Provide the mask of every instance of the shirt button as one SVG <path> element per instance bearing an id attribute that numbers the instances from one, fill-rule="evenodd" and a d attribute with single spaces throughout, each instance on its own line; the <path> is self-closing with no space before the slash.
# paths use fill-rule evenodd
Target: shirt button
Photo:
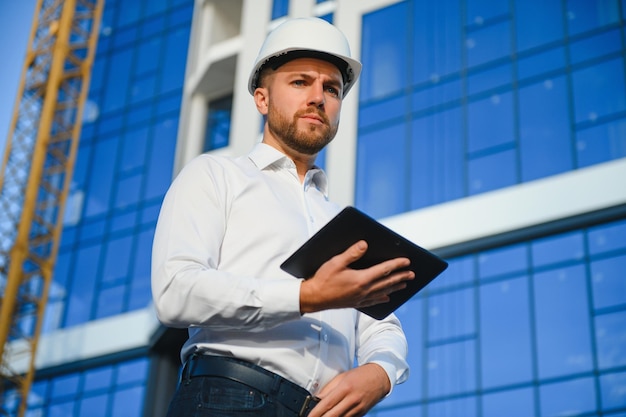
<path id="1" fill-rule="evenodd" d="M 312 386 L 314 388 L 312 389 L 317 389 L 319 387 L 319 383 L 318 382 L 314 382 Z"/>
<path id="2" fill-rule="evenodd" d="M 326 343 L 328 340 L 328 335 L 326 334 L 323 335 L 323 339 Z"/>

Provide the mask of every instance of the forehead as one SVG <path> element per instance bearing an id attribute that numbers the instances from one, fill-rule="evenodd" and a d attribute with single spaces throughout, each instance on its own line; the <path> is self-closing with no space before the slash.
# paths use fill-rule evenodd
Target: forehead
<path id="1" fill-rule="evenodd" d="M 321 75 L 325 75 L 341 82 L 342 80 L 342 75 L 340 70 L 333 64 L 327 61 L 315 58 L 302 57 L 304 58 L 297 58 L 289 61 L 279 67 L 274 71 L 277 73 L 304 73 L 315 72 Z"/>

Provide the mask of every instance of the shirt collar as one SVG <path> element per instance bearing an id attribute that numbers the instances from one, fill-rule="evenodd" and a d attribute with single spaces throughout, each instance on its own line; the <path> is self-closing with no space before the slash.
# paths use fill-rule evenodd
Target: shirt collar
<path id="1" fill-rule="evenodd" d="M 295 164 L 291 159 L 277 149 L 267 144 L 260 142 L 255 145 L 248 155 L 249 159 L 256 165 L 259 170 L 265 170 L 271 166 L 275 166 L 281 168 L 291 168 L 295 170 Z M 307 187 L 311 182 L 328 199 L 328 191 L 327 178 L 325 172 L 320 168 L 315 166 L 309 170 L 307 177 L 310 177 L 310 181 L 304 186 Z"/>

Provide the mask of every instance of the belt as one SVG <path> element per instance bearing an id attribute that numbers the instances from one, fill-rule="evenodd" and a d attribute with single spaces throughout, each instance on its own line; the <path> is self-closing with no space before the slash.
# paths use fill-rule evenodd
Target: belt
<path id="1" fill-rule="evenodd" d="M 283 405 L 301 417 L 306 417 L 314 406 L 319 402 L 319 398 L 312 395 L 305 389 L 279 375 L 253 364 L 233 358 L 226 357 L 194 354 L 186 362 L 181 375 L 182 380 L 197 377 L 223 377 L 246 385 L 274 398 Z"/>

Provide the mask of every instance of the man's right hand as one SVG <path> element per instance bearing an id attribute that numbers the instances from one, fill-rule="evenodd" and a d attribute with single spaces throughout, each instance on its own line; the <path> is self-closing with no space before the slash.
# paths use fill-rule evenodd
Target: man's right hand
<path id="1" fill-rule="evenodd" d="M 408 258 L 395 258 L 362 270 L 352 269 L 348 266 L 363 256 L 367 250 L 367 242 L 359 241 L 342 253 L 332 258 L 323 264 L 313 276 L 302 283 L 300 291 L 300 307 L 301 313 L 309 313 L 323 310 L 339 308 L 360 308 L 387 302 L 390 294 L 406 287 L 406 281 L 414 278 L 414 272 L 407 270 L 400 270 L 409 266 L 410 262 Z"/>

